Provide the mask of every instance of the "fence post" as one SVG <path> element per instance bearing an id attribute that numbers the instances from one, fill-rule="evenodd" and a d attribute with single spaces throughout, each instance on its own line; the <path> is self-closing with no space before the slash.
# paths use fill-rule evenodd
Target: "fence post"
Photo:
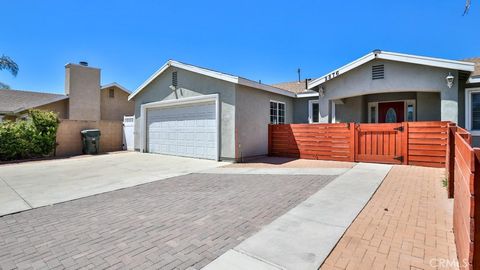
<path id="1" fill-rule="evenodd" d="M 408 155 L 408 133 L 409 131 L 408 126 L 408 122 L 403 122 L 402 125 L 403 129 L 402 138 L 402 146 L 401 148 L 403 159 L 402 165 L 407 165 L 409 164 Z"/>
<path id="2" fill-rule="evenodd" d="M 447 141 L 446 158 L 447 182 L 448 194 L 448 198 L 453 198 L 454 196 L 454 181 L 455 159 L 455 134 L 457 130 L 457 127 L 455 123 L 448 123 L 447 130 Z"/>
<path id="3" fill-rule="evenodd" d="M 273 145 L 272 140 L 273 139 L 272 132 L 272 126 L 270 123 L 268 126 L 268 155 L 271 156 L 272 154 L 272 149 Z"/>
<path id="4" fill-rule="evenodd" d="M 480 265 L 480 210 L 480 148 L 473 148 L 474 155 L 474 159 L 472 171 L 474 175 L 473 179 L 473 183 L 469 183 L 472 187 L 471 191 L 473 194 L 473 198 L 471 208 L 473 213 L 470 214 L 474 217 L 471 220 L 473 228 L 471 228 L 473 243 L 472 247 L 470 251 L 472 255 L 473 269 L 478 269 Z M 471 135 L 469 138 L 471 139 Z"/>
<path id="5" fill-rule="evenodd" d="M 352 123 L 349 123 L 350 133 L 350 160 L 351 162 L 355 162 L 356 144 L 356 134 L 357 132 L 356 125 L 353 121 Z"/>

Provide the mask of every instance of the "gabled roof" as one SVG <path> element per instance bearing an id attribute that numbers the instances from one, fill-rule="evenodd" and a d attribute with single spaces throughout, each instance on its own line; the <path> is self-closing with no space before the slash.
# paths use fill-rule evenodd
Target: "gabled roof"
<path id="1" fill-rule="evenodd" d="M 128 94 L 131 94 L 131 92 L 127 89 L 121 85 L 116 82 L 115 82 L 101 86 L 101 90 L 102 90 L 112 87 L 116 87 L 120 89 Z"/>
<path id="2" fill-rule="evenodd" d="M 462 61 L 470 62 L 475 64 L 475 69 L 471 76 L 475 77 L 480 76 L 480 57 L 475 57 L 471 58 L 463 59 Z"/>
<path id="3" fill-rule="evenodd" d="M 240 77 L 200 67 L 175 61 L 173 60 L 169 60 L 149 78 L 143 83 L 129 96 L 128 100 L 132 99 L 148 85 L 170 67 L 174 67 L 192 72 L 206 76 L 229 82 L 236 84 L 247 86 L 258 89 L 274 93 L 291 97 L 295 97 L 295 93 L 282 89 L 272 86 L 264 84 Z"/>
<path id="4" fill-rule="evenodd" d="M 5 114 L 15 114 L 19 112 L 51 103 L 62 100 L 68 99 L 68 96 L 59 94 L 44 93 L 27 91 L 15 90 L 0 90 L 0 113 Z"/>
<path id="5" fill-rule="evenodd" d="M 375 59 L 379 59 L 423 65 L 442 68 L 470 72 L 474 72 L 474 64 L 468 62 L 428 57 L 405 54 L 376 50 L 356 60 L 321 77 L 309 82 L 308 89 L 311 89 L 324 83 L 330 79 L 332 79 L 345 73 L 362 65 Z"/>

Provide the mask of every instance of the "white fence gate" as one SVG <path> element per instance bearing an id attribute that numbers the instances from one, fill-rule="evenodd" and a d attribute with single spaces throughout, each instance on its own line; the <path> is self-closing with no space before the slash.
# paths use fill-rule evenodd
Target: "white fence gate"
<path id="1" fill-rule="evenodd" d="M 123 125 L 123 140 L 124 150 L 134 150 L 134 131 L 135 117 L 133 116 L 124 116 Z"/>

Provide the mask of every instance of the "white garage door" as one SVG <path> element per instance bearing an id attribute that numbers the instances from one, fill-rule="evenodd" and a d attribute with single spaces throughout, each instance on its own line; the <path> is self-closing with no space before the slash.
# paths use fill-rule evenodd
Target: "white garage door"
<path id="1" fill-rule="evenodd" d="M 147 109 L 147 151 L 153 153 L 165 154 L 208 159 L 217 159 L 217 129 L 216 110 L 215 101 L 156 108 Z"/>

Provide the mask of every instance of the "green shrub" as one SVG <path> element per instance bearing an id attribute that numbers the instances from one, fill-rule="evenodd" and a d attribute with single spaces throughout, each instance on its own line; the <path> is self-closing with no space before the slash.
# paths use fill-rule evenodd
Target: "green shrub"
<path id="1" fill-rule="evenodd" d="M 30 110 L 28 119 L 14 122 L 8 121 L 0 123 L 0 160 L 15 160 L 29 158 L 42 157 L 51 155 L 55 151 L 56 137 L 56 133 L 58 129 L 59 121 L 57 115 L 52 112 L 48 112 L 37 110 Z"/>

